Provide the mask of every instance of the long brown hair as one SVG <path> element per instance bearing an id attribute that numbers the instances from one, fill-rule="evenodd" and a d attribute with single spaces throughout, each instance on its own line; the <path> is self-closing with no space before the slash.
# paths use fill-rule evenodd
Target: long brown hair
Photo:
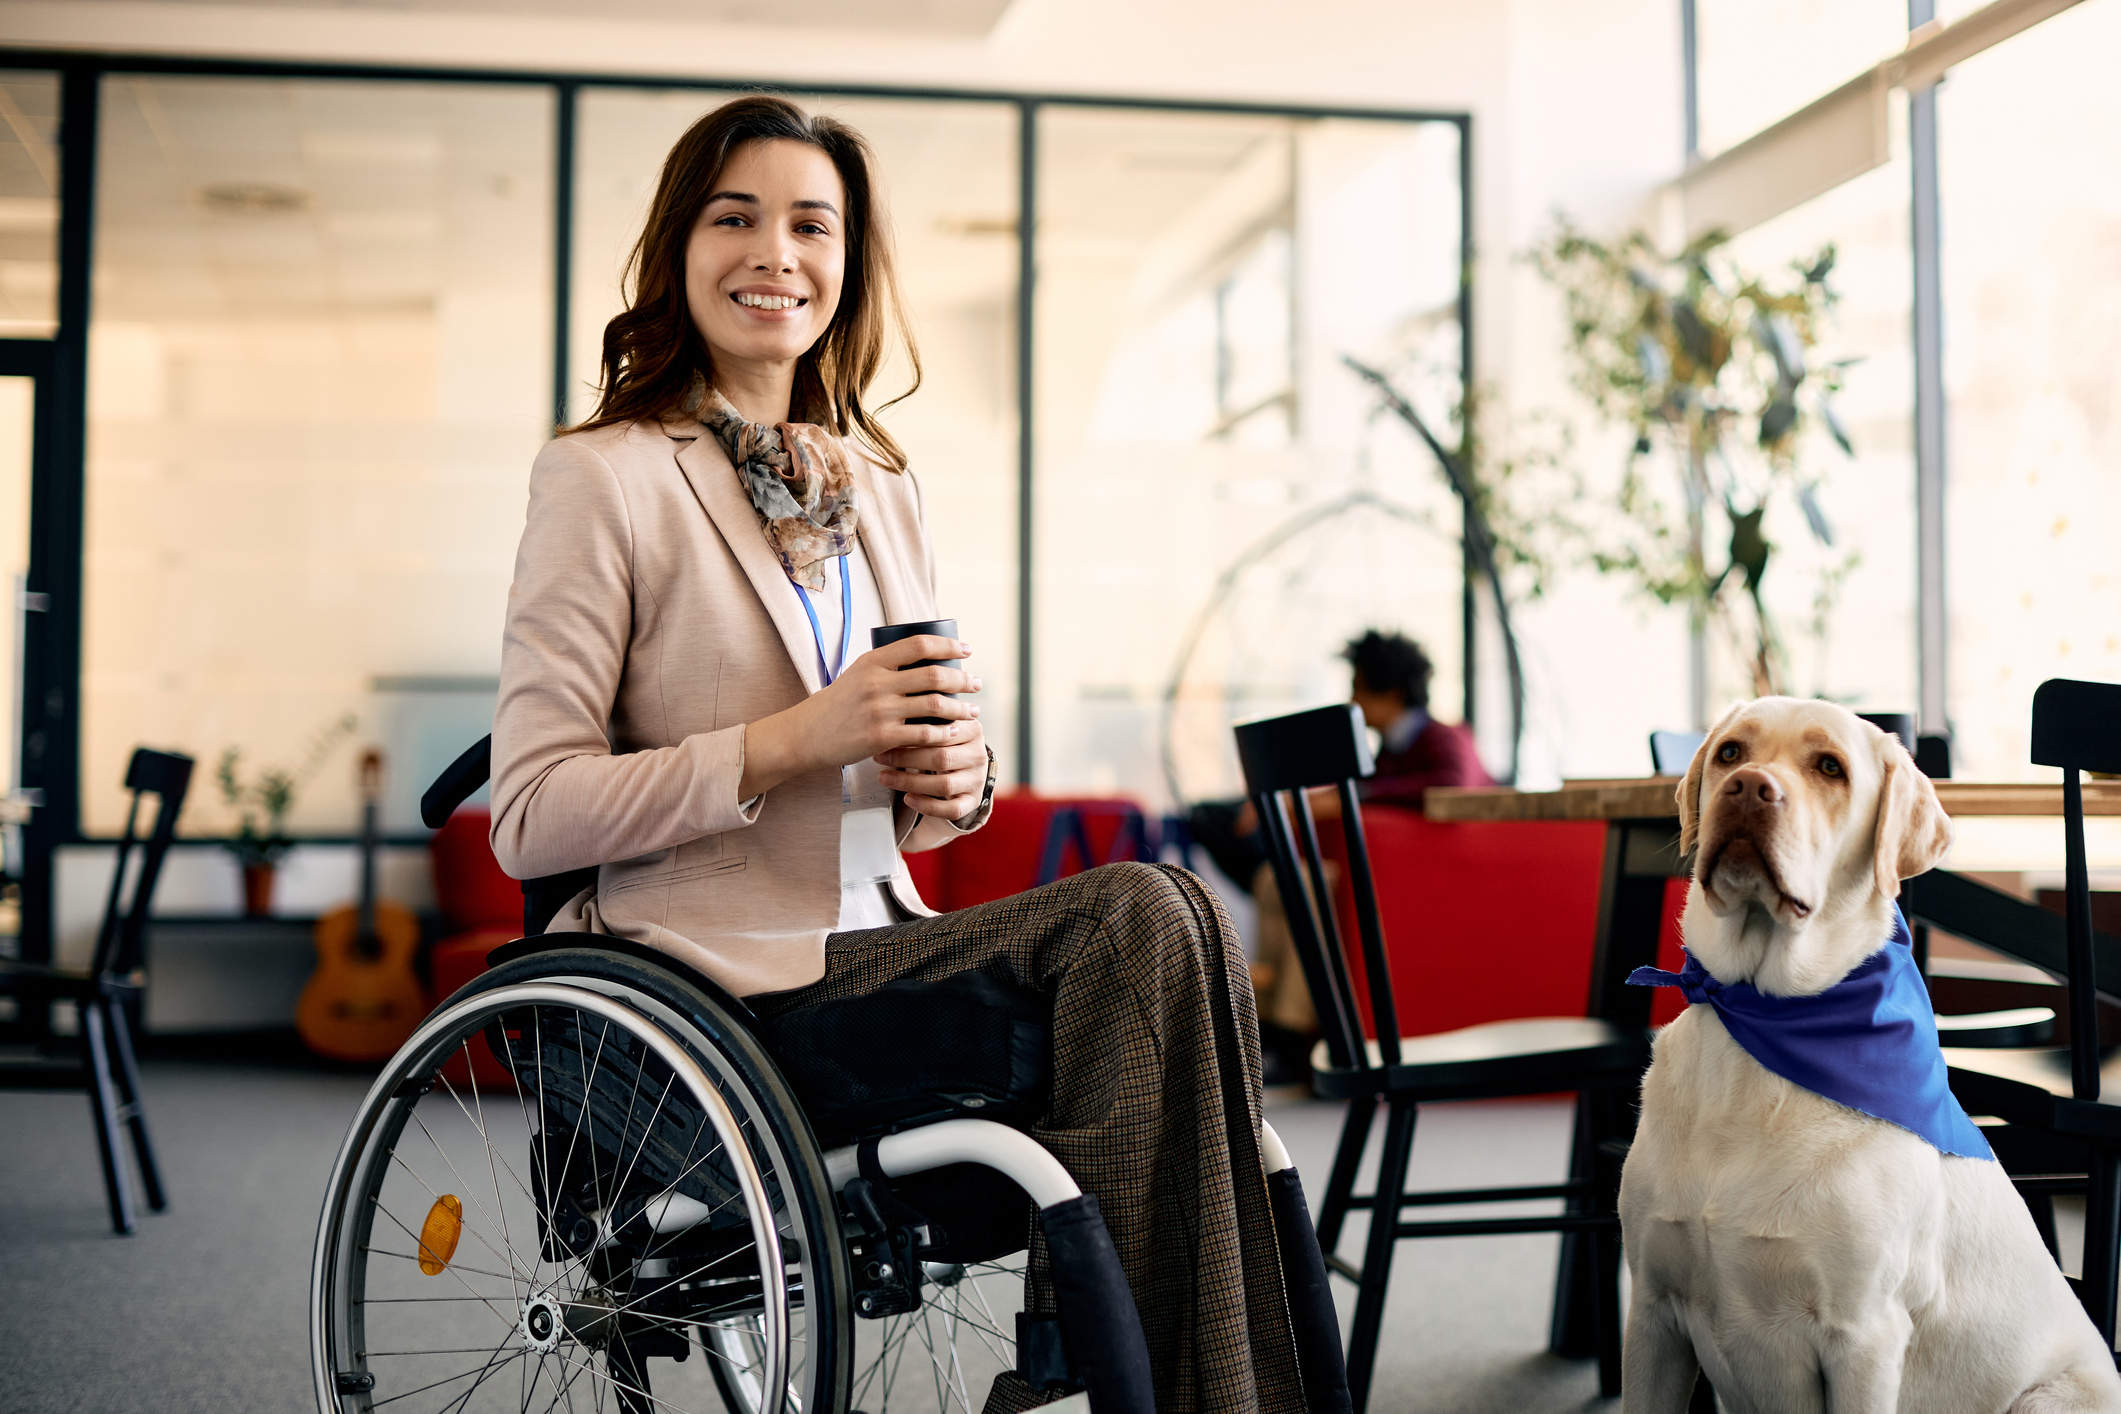
<path id="1" fill-rule="evenodd" d="M 595 414 L 571 430 L 582 431 L 681 411 L 700 377 L 713 381 L 711 353 L 692 321 L 685 290 L 685 253 L 699 212 L 734 152 L 745 143 L 786 139 L 815 147 L 830 157 L 846 189 L 847 261 L 840 299 L 832 321 L 817 343 L 799 358 L 790 416 L 857 440 L 889 468 L 903 471 L 907 457 L 863 401 L 894 337 L 904 347 L 914 380 L 902 398 L 919 386 L 921 366 L 900 298 L 888 223 L 873 178 L 873 153 L 853 127 L 826 115 L 809 116 L 787 99 L 753 94 L 729 102 L 700 118 L 676 143 L 666 159 L 644 228 L 629 257 L 624 276 L 630 306 L 605 326 L 600 397 Z"/>

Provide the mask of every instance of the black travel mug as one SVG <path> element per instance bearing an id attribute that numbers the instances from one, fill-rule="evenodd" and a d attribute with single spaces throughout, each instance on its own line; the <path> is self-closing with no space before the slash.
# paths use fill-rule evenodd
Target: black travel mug
<path id="1" fill-rule="evenodd" d="M 925 635 L 935 635 L 954 639 L 958 636 L 956 621 L 951 619 L 885 625 L 871 629 L 872 649 L 880 648 L 910 637 Z M 929 666 L 954 666 L 962 660 L 922 660 L 906 665 L 900 670 Z M 948 719 L 937 718 L 909 718 L 909 724 L 948 725 Z M 958 694 L 948 693 L 942 695 L 955 699 Z"/>

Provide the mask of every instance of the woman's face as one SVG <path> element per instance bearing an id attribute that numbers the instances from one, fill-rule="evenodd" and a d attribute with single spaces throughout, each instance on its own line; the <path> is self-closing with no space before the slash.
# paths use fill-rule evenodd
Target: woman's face
<path id="1" fill-rule="evenodd" d="M 718 364 L 788 364 L 813 347 L 828 329 L 839 303 L 846 258 L 846 195 L 832 158 L 814 146 L 786 140 L 748 142 L 732 154 L 691 231 L 686 253 L 686 292 L 690 315 Z"/>

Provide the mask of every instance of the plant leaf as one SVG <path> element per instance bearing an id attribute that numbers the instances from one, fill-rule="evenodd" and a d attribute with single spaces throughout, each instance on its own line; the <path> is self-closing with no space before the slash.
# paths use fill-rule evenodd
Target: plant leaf
<path id="1" fill-rule="evenodd" d="M 1817 482 L 1805 484 L 1799 491 L 1798 499 L 1812 533 L 1822 543 L 1830 547 L 1834 544 L 1832 529 L 1816 498 Z"/>
<path id="2" fill-rule="evenodd" d="M 1831 437 L 1846 454 L 1853 457 L 1854 451 L 1851 439 L 1829 400 L 1821 398 L 1818 405 L 1821 419 Z"/>

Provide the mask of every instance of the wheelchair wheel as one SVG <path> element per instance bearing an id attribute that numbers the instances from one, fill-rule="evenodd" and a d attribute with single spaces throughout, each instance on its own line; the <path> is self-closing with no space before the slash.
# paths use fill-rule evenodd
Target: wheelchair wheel
<path id="1" fill-rule="evenodd" d="M 856 1356 L 843 1407 L 875 1412 L 904 1411 L 908 1414 L 978 1414 L 995 1374 L 1017 1368 L 1015 1314 L 1022 1308 L 1025 1253 L 993 1262 L 923 1264 L 923 1304 L 916 1312 L 857 1322 Z M 759 1317 L 745 1317 L 718 1323 L 700 1331 L 702 1344 L 720 1355 L 709 1364 L 731 1414 L 766 1414 L 760 1392 L 767 1387 L 762 1369 Z"/>
<path id="2" fill-rule="evenodd" d="M 320 1411 L 527 1410 L 703 1411 L 724 1408 L 741 1388 L 785 1389 L 791 1410 L 845 1410 L 854 1353 L 848 1261 L 828 1179 L 800 1112 L 750 1033 L 711 998 L 669 972 L 618 953 L 566 948 L 525 956 L 485 974 L 438 1009 L 384 1070 L 361 1107 L 334 1169 L 322 1214 L 312 1273 L 312 1358 Z M 457 1088 L 439 1070 L 481 1035 L 514 1075 L 503 1094 Z"/>

